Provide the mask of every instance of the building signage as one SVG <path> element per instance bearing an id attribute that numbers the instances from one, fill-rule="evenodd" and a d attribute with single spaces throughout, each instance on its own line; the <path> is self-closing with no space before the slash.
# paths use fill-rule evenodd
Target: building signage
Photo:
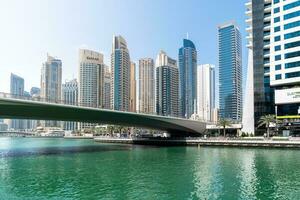
<path id="1" fill-rule="evenodd" d="M 275 104 L 281 104 L 296 103 L 300 103 L 300 88 L 289 88 L 291 89 L 287 89 L 275 90 Z"/>

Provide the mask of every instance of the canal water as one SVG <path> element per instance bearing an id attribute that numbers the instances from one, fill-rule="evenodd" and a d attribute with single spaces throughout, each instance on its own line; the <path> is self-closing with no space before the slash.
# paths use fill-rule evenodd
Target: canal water
<path id="1" fill-rule="evenodd" d="M 247 199 L 291 199 L 296 200 L 300 199 L 300 150 L 279 149 L 232 148 L 199 147 L 151 147 L 131 145 L 100 144 L 90 140 L 45 139 L 41 138 L 0 138 L 0 199 L 7 200 L 12 199 L 29 200 L 56 199 L 142 199 L 149 200 L 156 199 L 161 200 L 168 199 L 172 200 L 197 199 L 220 199 L 224 200 Z"/>

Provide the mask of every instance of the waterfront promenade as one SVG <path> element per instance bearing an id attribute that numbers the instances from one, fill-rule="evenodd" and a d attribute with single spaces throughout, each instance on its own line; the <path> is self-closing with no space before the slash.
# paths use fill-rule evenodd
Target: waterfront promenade
<path id="1" fill-rule="evenodd" d="M 121 138 L 99 137 L 95 137 L 94 140 L 101 143 L 115 143 L 132 144 L 151 145 L 174 146 L 178 145 L 197 146 L 211 146 L 244 147 L 259 147 L 282 148 L 300 148 L 300 139 L 296 139 L 288 140 L 284 141 L 267 139 L 265 140 L 229 139 L 211 139 L 189 138 L 179 138 L 175 139 L 165 138 Z"/>

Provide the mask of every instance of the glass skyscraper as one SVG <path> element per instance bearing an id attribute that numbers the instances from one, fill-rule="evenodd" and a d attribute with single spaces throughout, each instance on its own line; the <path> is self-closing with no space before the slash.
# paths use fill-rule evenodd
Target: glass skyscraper
<path id="1" fill-rule="evenodd" d="M 127 111 L 131 110 L 130 109 L 130 67 L 131 67 L 129 51 L 127 48 L 127 44 L 125 40 L 122 36 L 114 36 L 113 39 L 112 51 L 111 56 L 111 71 L 112 75 L 111 90 L 111 96 L 112 106 L 114 110 Z"/>
<path id="2" fill-rule="evenodd" d="M 181 116 L 186 118 L 190 118 L 192 114 L 196 113 L 197 89 L 196 90 L 197 80 L 197 52 L 195 46 L 191 40 L 185 39 L 183 41 L 183 45 L 179 50 L 179 79 L 180 87 L 179 91 L 180 99 L 180 112 Z"/>
<path id="3" fill-rule="evenodd" d="M 220 86 L 219 93 L 219 100 L 220 108 L 219 117 L 231 119 L 235 121 L 241 121 L 242 113 L 242 56 L 241 39 L 241 35 L 238 27 L 233 22 L 229 22 L 218 27 L 219 45 L 219 82 Z"/>

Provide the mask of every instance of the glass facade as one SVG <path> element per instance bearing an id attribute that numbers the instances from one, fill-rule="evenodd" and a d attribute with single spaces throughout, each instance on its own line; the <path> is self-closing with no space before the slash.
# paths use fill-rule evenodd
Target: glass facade
<path id="1" fill-rule="evenodd" d="M 236 121 L 241 121 L 242 113 L 242 66 L 241 59 L 242 55 L 241 48 L 241 35 L 239 30 L 237 26 L 233 23 L 229 23 L 219 27 L 219 78 L 220 89 L 219 90 L 220 118 L 229 118 Z"/>
<path id="2" fill-rule="evenodd" d="M 195 46 L 191 40 L 185 39 L 183 41 L 183 47 L 180 48 L 178 57 L 179 59 L 179 66 L 180 90 L 179 88 L 180 94 L 180 110 L 181 116 L 185 118 L 190 118 L 192 114 L 196 113 L 196 101 L 197 97 L 196 93 L 197 91 L 196 87 L 197 81 L 197 52 Z"/>

